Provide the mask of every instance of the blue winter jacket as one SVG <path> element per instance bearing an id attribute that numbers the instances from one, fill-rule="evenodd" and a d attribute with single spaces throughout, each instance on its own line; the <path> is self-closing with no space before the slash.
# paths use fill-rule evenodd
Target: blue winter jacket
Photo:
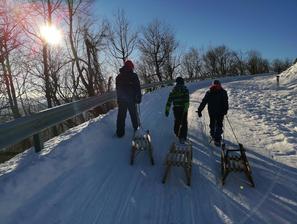
<path id="1" fill-rule="evenodd" d="M 132 70 L 128 70 L 125 66 L 120 69 L 120 73 L 116 78 L 116 84 L 117 100 L 119 101 L 123 101 L 127 103 L 140 103 L 142 95 L 141 94 L 140 82 L 136 73 L 135 74 Z"/>

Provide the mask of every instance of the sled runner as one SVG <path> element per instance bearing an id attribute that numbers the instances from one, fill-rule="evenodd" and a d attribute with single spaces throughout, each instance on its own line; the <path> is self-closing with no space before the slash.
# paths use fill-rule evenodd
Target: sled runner
<path id="1" fill-rule="evenodd" d="M 151 164 L 154 165 L 153 152 L 152 153 L 153 150 L 150 133 L 149 130 L 143 131 L 140 121 L 140 108 L 138 104 L 138 115 L 137 117 L 139 126 L 137 130 L 135 132 L 133 136 L 131 150 L 130 165 L 133 165 L 134 163 L 135 158 L 140 152 L 147 151 Z"/>
<path id="2" fill-rule="evenodd" d="M 223 143 L 221 146 L 222 151 L 221 152 L 221 171 L 222 177 L 221 181 L 223 186 L 227 177 L 230 172 L 244 172 L 252 187 L 256 187 L 255 186 L 251 173 L 251 169 L 248 161 L 246 155 L 245 150 L 242 144 L 238 142 L 237 138 L 232 127 L 230 122 L 227 116 L 226 117 L 235 138 L 240 148 L 236 149 L 227 149 L 223 139 Z"/>
<path id="3" fill-rule="evenodd" d="M 175 140 L 170 147 L 166 157 L 165 164 L 166 167 L 162 182 L 163 184 L 165 183 L 168 176 L 170 170 L 172 166 L 180 167 L 184 168 L 186 179 L 187 185 L 191 186 L 192 166 L 192 145 L 190 141 L 182 138 L 180 138 L 182 128 L 182 124 L 180 124 L 178 131 L 178 133 Z M 182 117 L 185 116 L 184 112 L 182 116 Z"/>
<path id="4" fill-rule="evenodd" d="M 162 182 L 165 183 L 172 165 L 173 166 L 175 166 L 184 168 L 186 176 L 187 184 L 187 185 L 191 186 L 192 166 L 192 147 L 191 142 L 187 141 L 184 143 L 176 143 L 178 142 L 172 143 L 172 144 L 166 157 L 165 164 L 166 166 L 164 176 Z"/>
<path id="5" fill-rule="evenodd" d="M 225 143 L 223 143 L 221 149 L 222 147 L 221 156 L 221 163 L 222 185 L 224 185 L 226 179 L 228 174 L 231 172 L 244 172 L 252 187 L 256 186 L 255 185 L 253 181 L 251 173 L 251 169 L 245 153 L 245 150 L 242 144 L 239 143 L 239 149 L 226 149 Z"/>

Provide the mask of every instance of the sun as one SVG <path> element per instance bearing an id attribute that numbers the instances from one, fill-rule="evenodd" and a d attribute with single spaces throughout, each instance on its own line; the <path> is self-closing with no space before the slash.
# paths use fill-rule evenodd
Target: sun
<path id="1" fill-rule="evenodd" d="M 47 43 L 51 45 L 58 45 L 62 43 L 62 33 L 58 28 L 53 25 L 45 25 L 40 27 L 40 33 L 43 40 Z"/>

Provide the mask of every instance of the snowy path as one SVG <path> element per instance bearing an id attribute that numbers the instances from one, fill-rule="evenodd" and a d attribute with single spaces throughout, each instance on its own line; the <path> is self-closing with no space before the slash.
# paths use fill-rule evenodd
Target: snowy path
<path id="1" fill-rule="evenodd" d="M 42 155 L 36 155 L 31 151 L 0 167 L 0 223 L 45 223 L 69 223 L 74 224 L 89 223 L 112 224 L 121 223 L 187 224 L 192 223 L 294 223 L 297 219 L 297 164 L 295 155 L 297 142 L 293 131 L 296 126 L 297 121 L 290 117 L 291 127 L 282 123 L 283 111 L 288 112 L 287 116 L 291 116 L 292 110 L 284 108 L 280 109 L 275 106 L 281 103 L 286 107 L 286 100 L 276 97 L 276 101 L 269 101 L 268 95 L 276 91 L 269 92 L 273 85 L 266 85 L 264 92 L 262 85 L 270 81 L 269 77 L 226 78 L 223 84 L 230 96 L 230 109 L 229 117 L 240 140 L 248 150 L 247 156 L 251 165 L 256 188 L 252 188 L 247 185 L 243 173 L 228 175 L 225 187 L 219 185 L 220 171 L 220 157 L 218 148 L 208 145 L 208 119 L 206 109 L 199 120 L 195 112 L 210 82 L 208 81 L 190 84 L 191 102 L 188 118 L 189 124 L 189 137 L 193 144 L 193 164 L 192 187 L 185 185 L 185 176 L 183 170 L 179 168 L 173 169 L 165 186 L 161 182 L 164 170 L 164 159 L 172 140 L 172 111 L 168 119 L 164 115 L 164 105 L 170 88 L 164 88 L 145 96 L 141 108 L 141 115 L 144 128 L 151 130 L 154 149 L 155 166 L 151 166 L 146 154 L 141 154 L 136 158 L 135 165 L 129 166 L 131 131 L 130 120 L 127 119 L 126 136 L 122 139 L 112 138 L 115 125 L 116 110 L 103 117 L 82 125 L 49 142 Z M 236 142 L 225 122 L 225 137 L 227 141 Z M 285 155 L 290 161 L 281 159 Z M 288 127 L 287 131 L 281 127 Z M 288 95 L 287 90 L 283 94 Z"/>

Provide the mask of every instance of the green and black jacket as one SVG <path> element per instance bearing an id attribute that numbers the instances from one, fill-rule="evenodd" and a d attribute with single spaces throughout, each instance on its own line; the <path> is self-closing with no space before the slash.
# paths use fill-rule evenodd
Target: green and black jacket
<path id="1" fill-rule="evenodd" d="M 176 85 L 172 90 L 169 95 L 166 105 L 166 109 L 165 112 L 168 113 L 169 113 L 170 108 L 172 103 L 173 103 L 173 107 L 182 107 L 184 108 L 184 112 L 187 112 L 189 107 L 189 92 L 186 86 L 184 85 Z"/>

